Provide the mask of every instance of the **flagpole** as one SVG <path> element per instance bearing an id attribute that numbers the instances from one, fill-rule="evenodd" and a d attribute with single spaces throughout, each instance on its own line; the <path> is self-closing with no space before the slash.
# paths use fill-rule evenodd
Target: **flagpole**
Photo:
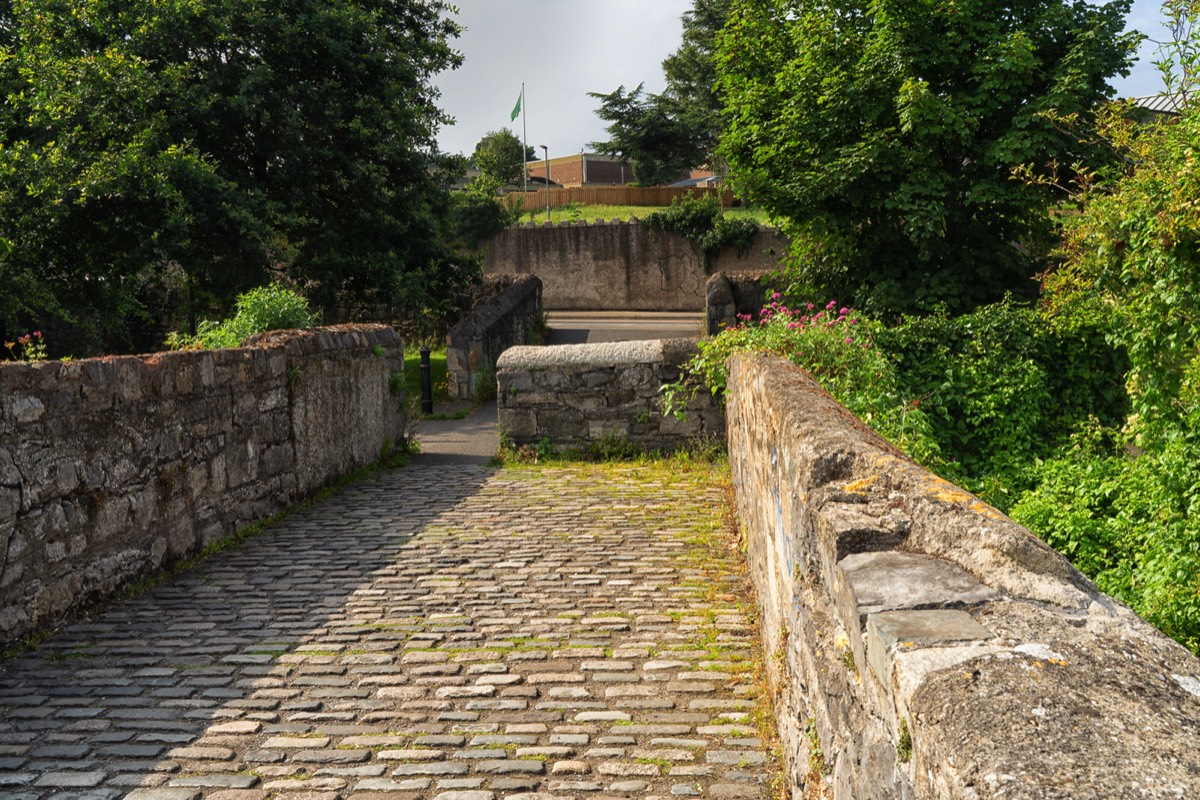
<path id="1" fill-rule="evenodd" d="M 527 180 L 528 178 L 527 159 L 527 152 L 528 148 L 527 143 L 526 106 L 525 97 L 525 85 L 523 81 L 521 92 L 521 106 L 523 129 L 522 147 L 523 167 L 523 191 L 528 192 Z"/>

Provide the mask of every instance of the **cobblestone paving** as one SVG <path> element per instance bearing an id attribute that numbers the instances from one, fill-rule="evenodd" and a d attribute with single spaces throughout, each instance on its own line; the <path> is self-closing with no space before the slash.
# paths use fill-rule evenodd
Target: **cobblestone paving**
<path id="1" fill-rule="evenodd" d="M 724 496 L 712 469 L 637 465 L 516 468 L 412 467 L 377 476 L 286 520 L 271 531 L 85 623 L 70 626 L 31 654 L 0 663 L 0 797 L 21 800 L 88 798 L 147 800 L 355 799 L 526 800 L 671 797 L 758 798 L 769 794 L 769 754 L 754 725 L 756 637 L 740 606 L 747 599 L 735 558 L 721 543 Z"/>

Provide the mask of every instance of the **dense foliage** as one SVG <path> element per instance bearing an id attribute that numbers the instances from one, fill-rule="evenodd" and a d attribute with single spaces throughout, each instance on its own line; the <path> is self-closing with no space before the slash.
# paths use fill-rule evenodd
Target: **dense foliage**
<path id="1" fill-rule="evenodd" d="M 800 290 L 833 293 L 885 317 L 944 305 L 954 312 L 999 300 L 1007 291 L 1032 298 L 1037 288 L 1033 278 L 1050 246 L 1047 208 L 1058 200 L 1050 188 L 1010 179 L 1015 166 L 1098 159 L 1102 152 L 1064 133 L 1041 114 L 1050 109 L 1083 115 L 1109 93 L 1108 78 L 1126 72 L 1138 35 L 1121 33 L 1128 0 L 1095 6 L 1076 0 L 1037 0 L 1016 5 L 996 0 L 960 0 L 953 2 L 737 0 L 722 36 L 718 68 L 727 124 L 721 147 L 740 191 L 783 221 L 795 244 L 794 280 Z"/>
<path id="2" fill-rule="evenodd" d="M 1064 265 L 1046 277 L 1048 315 L 1069 325 L 1083 316 L 1105 319 L 1110 340 L 1129 353 L 1126 383 L 1132 412 L 1123 424 L 1095 430 L 1040 466 L 1041 486 L 1020 499 L 1012 513 L 1070 556 L 1107 591 L 1123 599 L 1169 634 L 1200 650 L 1200 207 L 1200 107 L 1194 102 L 1200 83 L 1200 43 L 1195 26 L 1200 20 L 1200 4 L 1192 0 L 1171 0 L 1164 7 L 1179 40 L 1163 55 L 1169 83 L 1180 99 L 1193 98 L 1178 119 L 1143 125 L 1132 125 L 1118 112 L 1102 119 L 1099 133 L 1125 156 L 1115 169 L 1081 180 L 1077 197 L 1083 213 L 1065 219 Z"/>
<path id="3" fill-rule="evenodd" d="M 1083 175 L 1079 185 L 1080 213 L 1064 216 L 1063 264 L 1045 277 L 1046 297 L 1038 311 L 1006 301 L 957 316 L 944 313 L 907 317 L 888 328 L 858 319 L 873 343 L 872 361 L 852 350 L 836 351 L 836 326 L 815 332 L 826 337 L 817 347 L 811 326 L 782 325 L 775 306 L 764 324 L 738 327 L 708 344 L 693 368 L 697 376 L 719 390 L 724 358 L 732 349 L 753 348 L 783 353 L 810 371 L 845 404 L 926 465 L 965 486 L 1027 525 L 1100 585 L 1192 650 L 1200 650 L 1200 107 L 1162 124 L 1136 126 L 1116 111 L 1103 118 L 1099 133 L 1126 156 L 1109 172 Z M 843 367 L 850 352 L 870 367 L 848 372 Z"/>
<path id="4" fill-rule="evenodd" d="M 814 286 L 843 288 L 888 319 L 885 326 L 855 316 L 872 346 L 841 333 L 850 320 L 785 310 L 777 297 L 760 324 L 749 320 L 704 345 L 688 379 L 722 390 L 725 358 L 735 349 L 758 349 L 785 355 L 811 372 L 845 404 L 927 466 L 974 491 L 1034 530 L 1110 593 L 1193 650 L 1200 650 L 1200 348 L 1200 94 L 1200 2 L 1168 0 L 1164 7 L 1175 37 L 1160 62 L 1180 116 L 1138 124 L 1123 107 L 1094 111 L 1107 77 L 1122 70 L 1135 36 L 1118 34 L 1125 5 L 1043 2 L 1014 7 L 980 0 L 947 4 L 797 4 L 783 0 L 739 0 L 723 39 L 722 82 L 730 103 L 725 148 L 745 188 L 788 224 L 805 267 L 782 276 L 792 291 Z M 1052 231 L 1061 236 L 1055 267 L 1041 273 L 1043 293 L 1038 308 L 1008 300 L 979 306 L 1011 288 L 1030 295 L 1032 270 Z M 690 388 L 687 381 L 665 389 L 669 405 Z"/>
<path id="5" fill-rule="evenodd" d="M 182 299 L 191 319 L 173 320 L 190 328 L 199 313 L 223 310 L 237 293 L 262 283 L 273 273 L 284 274 L 332 318 L 397 311 L 417 313 L 471 273 L 471 267 L 443 245 L 444 195 L 431 175 L 436 130 L 444 120 L 430 78 L 461 61 L 448 42 L 459 33 L 443 2 L 353 0 L 334 4 L 310 0 L 125 3 L 114 0 L 84 0 L 66 5 L 49 0 L 16 0 L 0 5 L 0 183 L 0 238 L 12 246 L 0 262 L 0 326 L 9 331 L 39 323 L 75 353 L 146 346 L 162 333 L 157 320 Z"/>
<path id="6" fill-rule="evenodd" d="M 931 422 L 941 459 L 929 465 L 948 479 L 955 480 L 1003 510 L 1008 510 L 1021 492 L 1037 484 L 1036 462 L 1070 443 L 1074 434 L 1087 427 L 1119 425 L 1128 409 L 1122 378 L 1127 363 L 1122 351 L 1109 345 L 1103 324 L 1085 317 L 1071 322 L 1045 320 L 1038 311 L 1005 301 L 957 317 L 941 313 L 906 318 L 899 324 L 882 329 L 874 336 L 878 347 L 886 353 L 909 402 L 919 406 Z"/>
<path id="7" fill-rule="evenodd" d="M 760 226 L 754 220 L 727 216 L 715 196 L 709 194 L 701 197 L 689 196 L 675 199 L 668 208 L 649 215 L 640 223 L 654 230 L 673 232 L 691 241 L 699 249 L 706 271 L 717 254 L 727 247 L 734 247 L 741 255 L 748 251 Z"/>
<path id="8" fill-rule="evenodd" d="M 1193 650 L 1200 649 L 1200 527 L 1194 520 L 1200 512 L 1200 452 L 1195 434 L 1200 417 L 1193 404 L 1189 423 L 1178 438 L 1153 452 L 1126 448 L 1120 428 L 1130 407 L 1121 382 L 1129 364 L 1122 349 L 1105 343 L 1105 328 L 1093 316 L 1068 322 L 1006 301 L 957 318 L 942 314 L 908 318 L 889 328 L 833 303 L 789 309 L 777 295 L 761 315 L 704 342 L 681 383 L 663 388 L 666 411 L 681 410 L 688 395 L 704 387 L 718 395 L 724 391 L 727 359 L 732 352 L 751 350 L 782 355 L 805 369 L 849 409 L 916 460 L 983 497 L 1038 533 L 1107 591 Z"/>
<path id="9" fill-rule="evenodd" d="M 450 200 L 450 223 L 457 241 L 464 249 L 477 249 L 486 241 L 520 218 L 522 207 L 520 202 L 510 204 L 496 195 L 500 184 L 493 179 L 482 177 L 467 185 L 464 190 L 452 194 Z"/>

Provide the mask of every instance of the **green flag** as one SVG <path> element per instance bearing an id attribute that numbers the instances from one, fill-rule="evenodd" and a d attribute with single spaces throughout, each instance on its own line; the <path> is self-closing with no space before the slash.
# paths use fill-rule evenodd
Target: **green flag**
<path id="1" fill-rule="evenodd" d="M 522 97 L 519 96 L 516 104 L 511 114 L 510 121 L 515 121 L 520 114 L 521 110 Z"/>

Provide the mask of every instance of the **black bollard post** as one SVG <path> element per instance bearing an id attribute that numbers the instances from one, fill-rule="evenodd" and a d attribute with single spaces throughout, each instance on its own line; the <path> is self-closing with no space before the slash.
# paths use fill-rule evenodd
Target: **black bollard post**
<path id="1" fill-rule="evenodd" d="M 430 360 L 431 348 L 423 345 L 420 349 L 420 372 L 421 402 L 422 414 L 429 415 L 433 413 L 432 385 Z"/>

